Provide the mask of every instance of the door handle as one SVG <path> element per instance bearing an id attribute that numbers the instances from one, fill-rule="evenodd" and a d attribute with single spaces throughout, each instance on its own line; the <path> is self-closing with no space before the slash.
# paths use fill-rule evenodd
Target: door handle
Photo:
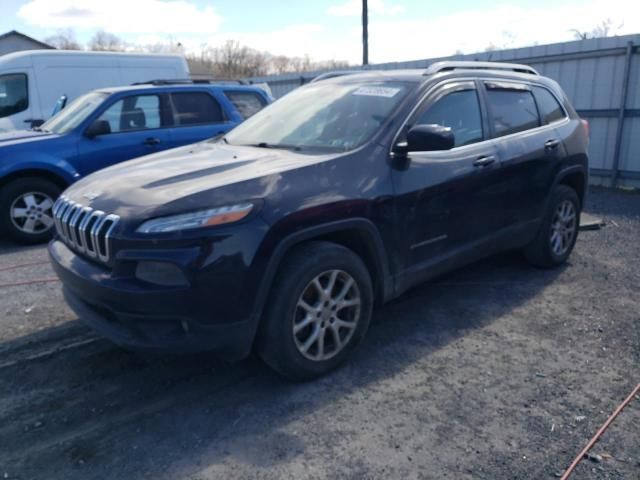
<path id="1" fill-rule="evenodd" d="M 495 157 L 493 156 L 482 156 L 473 162 L 473 166 L 476 167 L 485 167 L 490 165 L 494 163 L 495 161 Z"/>
<path id="2" fill-rule="evenodd" d="M 158 145 L 160 142 L 161 144 L 160 139 L 153 137 L 149 137 L 143 141 L 143 144 L 150 146 Z"/>
<path id="3" fill-rule="evenodd" d="M 551 150 L 555 149 L 559 146 L 560 142 L 560 141 L 556 139 L 552 139 L 545 142 L 545 148 L 549 150 Z"/>

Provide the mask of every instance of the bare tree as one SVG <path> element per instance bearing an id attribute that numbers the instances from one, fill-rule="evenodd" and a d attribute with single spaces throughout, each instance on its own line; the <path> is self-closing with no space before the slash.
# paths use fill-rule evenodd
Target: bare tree
<path id="1" fill-rule="evenodd" d="M 201 62 L 206 65 L 211 67 L 217 76 L 228 78 L 263 75 L 268 72 L 268 61 L 269 55 L 242 45 L 238 42 L 233 40 L 229 40 L 219 47 L 204 47 L 201 54 Z"/>
<path id="2" fill-rule="evenodd" d="M 94 35 L 89 42 L 89 49 L 95 51 L 123 51 L 127 48 L 125 42 L 117 36 L 111 33 L 99 29 Z"/>
<path id="3" fill-rule="evenodd" d="M 581 32 L 580 30 L 576 29 L 571 29 L 570 32 L 572 32 L 575 40 L 585 40 L 589 38 L 589 32 Z"/>
<path id="4" fill-rule="evenodd" d="M 492 52 L 498 50 L 510 48 L 514 46 L 517 36 L 514 32 L 507 30 L 503 30 L 501 33 L 501 41 L 496 43 L 492 42 L 485 48 L 485 52 Z"/>
<path id="5" fill-rule="evenodd" d="M 610 36 L 612 32 L 613 27 L 613 23 L 611 19 L 607 18 L 598 24 L 592 31 L 592 38 L 601 38 Z M 618 30 L 623 25 L 621 25 L 615 29 Z"/>
<path id="6" fill-rule="evenodd" d="M 280 74 L 286 73 L 292 71 L 291 63 L 291 58 L 283 55 L 279 55 L 271 58 L 270 63 L 271 68 L 273 71 L 273 73 Z"/>
<path id="7" fill-rule="evenodd" d="M 493 42 L 490 42 L 490 43 L 487 47 L 486 46 L 484 51 L 487 52 L 493 52 L 499 49 L 498 45 L 497 47 Z"/>
<path id="8" fill-rule="evenodd" d="M 349 66 L 348 62 L 333 60 L 316 62 L 312 61 L 308 55 L 303 57 L 289 57 L 282 55 L 274 55 L 267 52 L 262 52 L 243 45 L 233 40 L 229 40 L 217 48 L 202 43 L 199 55 L 188 55 L 187 59 L 190 65 L 199 72 L 212 72 L 213 76 L 220 78 L 239 78 L 272 74 L 280 74 L 290 72 L 298 72 L 318 70 L 344 69 Z"/>
<path id="9" fill-rule="evenodd" d="M 46 38 L 44 42 L 58 49 L 67 50 L 82 50 L 83 48 L 81 44 L 76 40 L 75 33 L 74 29 L 66 29 L 62 30 L 59 30 L 56 34 Z"/>
<path id="10" fill-rule="evenodd" d="M 587 31 L 583 32 L 577 29 L 570 29 L 569 31 L 573 33 L 575 40 L 584 40 L 592 38 L 601 38 L 608 37 L 612 35 L 616 35 L 624 25 L 624 21 L 617 26 L 615 26 L 611 18 L 607 18 L 601 22 L 589 32 Z"/>
<path id="11" fill-rule="evenodd" d="M 200 53 L 186 55 L 191 69 L 202 75 L 211 75 L 220 78 L 238 78 L 295 72 L 344 69 L 349 67 L 349 62 L 338 60 L 314 61 L 307 55 L 300 57 L 290 57 L 283 55 L 275 55 L 253 49 L 234 40 L 228 40 L 220 46 L 213 47 L 205 43 L 200 45 Z M 171 36 L 154 44 L 142 45 L 128 43 L 116 35 L 99 29 L 88 42 L 88 49 L 94 51 L 134 51 L 154 53 L 172 53 L 185 55 L 185 50 L 181 43 Z M 76 39 L 73 29 L 61 30 L 55 35 L 47 38 L 46 42 L 57 48 L 66 49 L 83 50 L 82 46 Z"/>

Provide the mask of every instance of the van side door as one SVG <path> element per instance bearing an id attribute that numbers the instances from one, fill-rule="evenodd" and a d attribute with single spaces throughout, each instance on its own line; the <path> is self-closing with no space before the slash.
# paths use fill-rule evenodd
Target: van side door
<path id="1" fill-rule="evenodd" d="M 108 131 L 92 138 L 86 134 L 80 135 L 78 146 L 79 158 L 79 170 L 84 175 L 120 162 L 160 151 L 170 147 L 169 136 L 169 129 L 166 124 L 163 108 L 163 95 L 155 93 L 128 95 L 117 99 L 106 105 L 92 122 L 103 122 Z"/>
<path id="2" fill-rule="evenodd" d="M 485 90 L 491 129 L 500 157 L 505 180 L 503 187 L 505 193 L 504 202 L 505 226 L 520 226 L 533 225 L 543 212 L 543 203 L 558 166 L 558 160 L 564 153 L 564 147 L 554 127 L 541 119 L 532 86 L 526 83 L 498 80 L 486 80 L 482 82 Z"/>

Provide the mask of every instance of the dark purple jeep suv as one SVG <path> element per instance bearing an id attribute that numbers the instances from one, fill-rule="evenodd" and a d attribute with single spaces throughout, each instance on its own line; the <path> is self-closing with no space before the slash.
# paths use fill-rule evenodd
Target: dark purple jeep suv
<path id="1" fill-rule="evenodd" d="M 89 176 L 70 187 L 56 203 L 54 213 L 57 235 L 48 247 L 52 262 L 64 285 L 65 298 L 82 320 L 121 346 L 168 351 L 215 350 L 227 359 L 240 360 L 255 348 L 267 363 L 285 376 L 298 380 L 316 377 L 338 366 L 365 336 L 374 304 L 384 303 L 426 279 L 498 251 L 519 248 L 534 265 L 547 268 L 562 264 L 573 250 L 588 178 L 587 129 L 558 85 L 527 66 L 494 63 L 444 62 L 419 71 L 391 71 L 354 73 L 311 83 L 278 100 L 221 138 L 125 162 Z"/>

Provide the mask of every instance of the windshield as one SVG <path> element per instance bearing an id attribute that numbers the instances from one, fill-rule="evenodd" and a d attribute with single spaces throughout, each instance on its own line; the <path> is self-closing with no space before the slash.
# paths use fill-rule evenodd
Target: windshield
<path id="1" fill-rule="evenodd" d="M 319 82 L 296 90 L 264 109 L 237 127 L 223 138 L 229 143 L 236 145 L 250 145 L 262 147 L 346 151 L 359 147 L 371 138 L 386 121 L 397 106 L 407 93 L 409 84 L 397 82 L 378 82 L 374 83 L 346 84 L 330 82 Z"/>
<path id="2" fill-rule="evenodd" d="M 9 116 L 28 109 L 28 99 L 27 76 L 23 74 L 9 74 L 0 76 L 0 118 Z"/>
<path id="3" fill-rule="evenodd" d="M 108 94 L 101 92 L 91 92 L 78 98 L 65 108 L 55 115 L 41 126 L 41 130 L 50 131 L 57 134 L 63 134 L 68 132 L 76 127 L 81 123 L 107 98 Z"/>

